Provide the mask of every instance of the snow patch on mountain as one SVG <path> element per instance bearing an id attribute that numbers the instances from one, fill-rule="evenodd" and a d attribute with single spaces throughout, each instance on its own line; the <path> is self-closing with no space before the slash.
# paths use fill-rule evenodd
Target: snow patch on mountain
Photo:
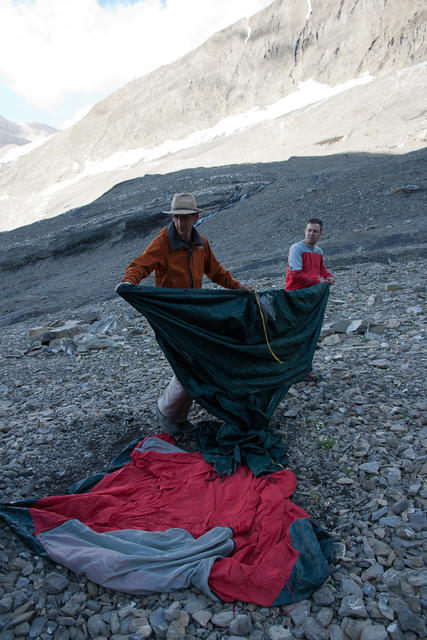
<path id="1" fill-rule="evenodd" d="M 83 169 L 72 178 L 67 179 L 52 185 L 43 191 L 41 195 L 51 195 L 71 185 L 84 177 L 92 176 L 106 172 L 118 170 L 133 166 L 139 162 L 152 162 L 173 153 L 211 142 L 216 139 L 232 135 L 267 120 L 271 120 L 295 111 L 307 108 L 338 94 L 368 83 L 375 79 L 370 74 L 366 73 L 357 78 L 333 87 L 318 82 L 312 79 L 299 83 L 298 90 L 272 104 L 265 109 L 255 107 L 246 112 L 224 118 L 212 127 L 194 132 L 184 138 L 177 140 L 170 139 L 151 149 L 141 147 L 125 151 L 116 152 L 107 158 L 98 161 L 86 160 Z M 74 163 L 73 170 L 78 169 Z"/>
<path id="2" fill-rule="evenodd" d="M 18 146 L 8 147 L 4 153 L 0 158 L 0 164 L 4 164 L 13 161 L 22 156 L 26 155 L 52 138 L 53 134 L 49 136 L 40 136 L 36 138 L 31 142 L 23 145 Z"/>

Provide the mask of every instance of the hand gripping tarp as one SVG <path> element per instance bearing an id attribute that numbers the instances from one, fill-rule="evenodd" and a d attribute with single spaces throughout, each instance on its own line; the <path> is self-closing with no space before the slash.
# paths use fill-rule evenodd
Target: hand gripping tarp
<path id="1" fill-rule="evenodd" d="M 282 440 L 270 430 L 269 421 L 279 402 L 292 384 L 303 379 L 309 372 L 320 332 L 330 287 L 324 283 L 309 288 L 287 292 L 280 290 L 263 291 L 257 294 L 241 290 L 191 290 L 144 287 L 137 285 L 120 285 L 117 292 L 129 303 L 144 315 L 154 330 L 158 343 L 186 391 L 195 401 L 225 423 L 211 422 L 200 423 L 196 437 L 196 445 L 207 461 L 213 462 L 218 473 L 232 473 L 239 463 L 247 464 L 255 474 L 274 471 L 286 464 L 286 450 Z"/>
<path id="2" fill-rule="evenodd" d="M 57 495 L 0 505 L 0 514 L 33 550 L 107 588 L 142 595 L 195 587 L 212 598 L 227 601 L 240 600 L 265 606 L 286 604 L 309 597 L 328 576 L 328 565 L 332 544 L 331 538 L 309 520 L 307 513 L 291 500 L 297 479 L 290 470 L 282 470 L 256 478 L 247 467 L 240 465 L 234 474 L 223 477 L 216 474 L 200 453 L 184 451 L 175 446 L 168 435 L 133 442 L 104 471 L 83 480 L 70 487 L 67 495 Z"/>

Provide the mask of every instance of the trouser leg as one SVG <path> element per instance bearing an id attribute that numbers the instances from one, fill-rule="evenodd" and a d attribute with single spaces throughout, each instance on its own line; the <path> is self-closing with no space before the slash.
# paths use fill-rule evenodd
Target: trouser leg
<path id="1" fill-rule="evenodd" d="M 168 385 L 158 400 L 158 408 L 162 415 L 178 423 L 182 422 L 186 420 L 193 401 L 184 389 L 177 377 L 173 375 Z"/>

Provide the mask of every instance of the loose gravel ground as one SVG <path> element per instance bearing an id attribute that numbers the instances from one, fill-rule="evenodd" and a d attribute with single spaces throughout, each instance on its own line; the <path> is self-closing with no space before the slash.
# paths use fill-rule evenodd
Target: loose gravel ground
<path id="1" fill-rule="evenodd" d="M 427 485 L 425 371 L 425 262 L 418 259 L 401 264 L 355 264 L 337 270 L 313 367 L 315 380 L 294 384 L 275 413 L 271 424 L 283 437 L 289 452 L 289 466 L 299 480 L 294 500 L 308 511 L 312 519 L 334 535 L 336 556 L 329 579 L 311 600 L 288 607 L 263 608 L 248 603 L 217 604 L 192 589 L 168 594 L 136 597 L 110 591 L 31 553 L 2 521 L 0 525 L 0 640 L 32 638 L 63 640 L 143 638 L 148 637 L 178 638 L 274 640 L 305 638 L 312 640 L 378 640 L 384 638 L 411 640 L 426 637 L 425 616 L 427 605 L 427 571 L 425 567 Z M 1 443 L 0 500 L 4 502 L 62 492 L 74 482 L 105 466 L 130 441 L 158 431 L 155 415 L 155 401 L 171 372 L 146 321 L 118 299 L 2 328 L 0 382 L 0 423 Z M 79 333 L 42 345 L 38 337 L 27 337 L 34 326 L 57 327 L 71 320 L 82 321 Z M 283 287 L 282 278 L 253 278 L 258 290 Z M 195 406 L 190 417 L 196 421 L 206 418 L 206 412 Z M 191 438 L 177 438 L 177 444 L 188 450 L 194 446 Z"/>

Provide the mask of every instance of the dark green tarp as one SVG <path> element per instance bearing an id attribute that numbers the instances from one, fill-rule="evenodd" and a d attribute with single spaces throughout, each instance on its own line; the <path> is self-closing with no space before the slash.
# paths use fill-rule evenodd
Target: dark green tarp
<path id="1" fill-rule="evenodd" d="M 274 290 L 252 293 L 241 290 L 191 290 L 122 285 L 116 290 L 123 298 L 145 316 L 154 330 L 157 341 L 188 394 L 198 403 L 225 424 L 213 421 L 200 423 L 195 442 L 207 461 L 213 462 L 218 473 L 231 473 L 239 462 L 248 465 L 256 475 L 264 471 L 276 471 L 279 465 L 286 465 L 286 450 L 281 440 L 269 427 L 269 421 L 277 405 L 293 383 L 302 380 L 309 372 L 321 328 L 330 285 L 323 283 L 306 289 L 290 291 Z M 270 351 L 281 361 L 277 361 Z"/>

